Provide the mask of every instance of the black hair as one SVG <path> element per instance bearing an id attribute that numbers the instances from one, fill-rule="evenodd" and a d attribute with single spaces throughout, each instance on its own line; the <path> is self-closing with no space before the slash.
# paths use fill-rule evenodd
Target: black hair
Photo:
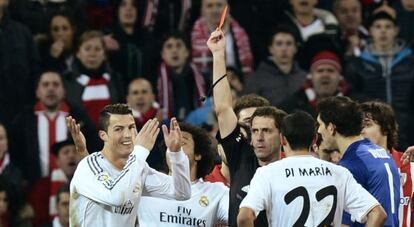
<path id="1" fill-rule="evenodd" d="M 315 127 L 315 122 L 311 115 L 303 111 L 299 111 L 288 115 L 283 119 L 281 126 L 281 134 L 285 137 L 289 144 L 292 150 L 309 149 L 311 146 L 316 134 Z"/>

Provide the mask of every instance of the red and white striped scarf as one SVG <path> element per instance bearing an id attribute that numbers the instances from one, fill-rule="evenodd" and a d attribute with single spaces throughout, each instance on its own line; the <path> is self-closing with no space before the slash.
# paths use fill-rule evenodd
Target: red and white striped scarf
<path id="1" fill-rule="evenodd" d="M 311 79 L 311 74 L 308 74 L 303 87 L 305 93 L 308 99 L 310 105 L 314 108 L 316 108 L 317 104 L 317 99 L 316 93 L 313 87 L 313 85 Z M 347 83 L 342 76 L 341 76 L 338 87 L 338 94 L 337 92 L 336 96 L 344 96 L 348 91 L 348 85 Z"/>
<path id="2" fill-rule="evenodd" d="M 163 119 L 169 119 L 173 114 L 173 90 L 171 78 L 171 71 L 163 61 L 159 67 L 158 74 L 158 80 L 157 84 L 158 90 L 158 99 L 160 106 L 162 109 Z M 190 64 L 192 70 L 192 74 L 194 78 L 196 91 L 195 90 L 194 98 L 197 100 L 198 106 L 202 106 L 202 103 L 199 98 L 205 95 L 205 82 L 203 77 L 197 69 L 194 64 Z"/>
<path id="3" fill-rule="evenodd" d="M 52 119 L 46 112 L 43 103 L 37 102 L 34 108 L 35 115 L 37 116 L 37 129 L 40 155 L 41 169 L 41 173 L 43 178 L 49 176 L 50 171 L 57 168 L 56 161 L 56 157 L 50 152 L 50 148 L 54 143 L 66 140 L 68 135 L 68 131 L 65 119 L 69 114 L 69 106 L 64 102 L 62 102 L 60 108 L 54 117 Z"/>
<path id="4" fill-rule="evenodd" d="M 98 78 L 92 78 L 87 75 L 83 74 L 78 77 L 76 81 L 84 87 L 82 95 L 83 104 L 86 110 L 88 115 L 93 121 L 98 128 L 99 124 L 99 114 L 102 109 L 107 105 L 111 103 L 109 89 L 108 85 L 110 80 L 110 76 L 108 73 L 104 73 L 102 77 Z"/>
<path id="5" fill-rule="evenodd" d="M 206 20 L 202 17 L 195 22 L 191 35 L 192 49 L 192 60 L 196 65 L 201 72 L 211 71 L 212 65 L 212 55 L 207 45 L 207 41 L 210 36 L 210 32 L 208 28 Z M 242 67 L 242 71 L 245 75 L 249 75 L 252 71 L 253 65 L 253 55 L 251 51 L 250 46 L 249 39 L 244 29 L 240 26 L 238 22 L 230 17 L 230 26 L 233 33 L 233 37 L 236 44 L 236 48 L 238 52 L 238 59 Z"/>
<path id="6" fill-rule="evenodd" d="M 158 111 L 160 107 L 158 103 L 157 102 L 153 102 L 153 104 L 149 110 L 147 112 L 143 113 L 131 108 L 135 121 L 137 129 L 140 130 L 147 121 L 157 116 Z"/>
<path id="7" fill-rule="evenodd" d="M 60 187 L 65 184 L 68 183 L 68 179 L 64 173 L 62 169 L 59 168 L 52 170 L 51 177 L 49 201 L 49 214 L 50 218 L 52 218 L 56 217 L 57 213 L 57 208 L 56 204 L 57 200 L 57 192 Z"/>
<path id="8" fill-rule="evenodd" d="M 145 8 L 144 15 L 141 23 L 143 28 L 150 32 L 154 30 L 154 26 L 159 12 L 158 7 L 159 9 L 159 0 L 147 0 L 146 3 L 147 1 Z M 181 0 L 181 11 L 180 18 L 178 24 L 178 30 L 183 31 L 185 31 L 188 20 L 189 20 L 191 7 L 191 0 Z"/>

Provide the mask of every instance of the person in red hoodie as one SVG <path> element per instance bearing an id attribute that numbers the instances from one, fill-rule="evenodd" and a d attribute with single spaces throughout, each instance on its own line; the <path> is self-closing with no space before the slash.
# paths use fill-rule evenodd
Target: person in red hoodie
<path id="1" fill-rule="evenodd" d="M 414 215 L 413 211 L 414 205 L 412 201 L 413 197 L 414 177 L 411 173 L 411 171 L 414 167 L 414 162 L 409 162 L 404 165 L 401 161 L 401 157 L 403 153 L 396 150 L 398 137 L 398 125 L 396 121 L 394 112 L 391 106 L 385 103 L 377 101 L 371 101 L 360 104 L 364 115 L 363 122 L 363 126 L 362 135 L 370 140 L 374 143 L 384 148 L 391 154 L 397 165 L 400 171 L 401 187 L 402 187 L 401 191 L 402 193 L 400 201 L 399 216 L 400 226 L 405 227 L 413 226 L 414 222 Z"/>

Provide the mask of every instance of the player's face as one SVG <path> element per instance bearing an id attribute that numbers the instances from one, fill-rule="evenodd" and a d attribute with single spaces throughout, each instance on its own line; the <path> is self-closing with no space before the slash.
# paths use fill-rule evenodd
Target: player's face
<path id="1" fill-rule="evenodd" d="M 7 152 L 8 148 L 8 143 L 7 134 L 4 126 L 2 125 L 0 125 L 0 159 L 2 159 L 3 158 L 5 153 Z"/>
<path id="2" fill-rule="evenodd" d="M 189 52 L 185 45 L 184 41 L 180 39 L 172 38 L 170 38 L 164 42 L 162 49 L 161 56 L 163 60 L 167 65 L 168 66 L 174 68 L 179 68 L 184 66 L 189 56 Z"/>
<path id="3" fill-rule="evenodd" d="M 194 168 L 195 167 L 195 163 L 201 159 L 201 156 L 194 153 L 195 152 L 194 149 L 195 145 L 193 137 L 189 132 L 182 131 L 182 148 L 184 152 L 187 156 L 189 160 L 190 168 Z M 166 159 L 169 170 L 171 171 L 171 163 L 168 155 L 166 155 Z"/>
<path id="4" fill-rule="evenodd" d="M 38 85 L 36 93 L 37 97 L 40 101 L 42 103 L 48 108 L 55 109 L 60 104 L 64 97 L 64 89 L 61 78 L 60 77 L 57 73 L 53 72 L 47 72 L 42 74 Z"/>
<path id="5" fill-rule="evenodd" d="M 225 6 L 228 2 L 225 0 L 203 0 L 202 2 L 202 6 L 201 11 L 202 15 L 206 20 L 208 24 L 212 24 L 213 25 L 218 26 L 222 11 L 223 11 Z"/>
<path id="6" fill-rule="evenodd" d="M 76 169 L 77 165 L 80 160 L 80 158 L 76 151 L 76 149 L 74 145 L 70 144 L 65 146 L 60 149 L 58 155 L 57 159 L 57 163 L 58 167 L 62 169 L 66 176 L 70 178 L 72 177 Z"/>
<path id="7" fill-rule="evenodd" d="M 371 26 L 369 30 L 375 44 L 381 46 L 388 46 L 391 44 L 393 44 L 398 33 L 398 29 L 390 20 L 384 19 L 379 19 L 374 22 Z"/>
<path id="8" fill-rule="evenodd" d="M 331 150 L 338 149 L 336 142 L 333 136 L 333 127 L 330 123 L 328 127 L 320 118 L 320 116 L 318 116 L 317 119 L 318 127 L 318 131 L 317 131 L 322 137 L 322 143 L 325 148 Z"/>
<path id="9" fill-rule="evenodd" d="M 110 147 L 111 151 L 120 157 L 127 158 L 132 151 L 134 146 L 134 140 L 137 135 L 137 131 L 134 120 L 133 116 L 129 114 L 123 115 L 115 114 L 111 114 L 108 127 L 107 132 L 101 131 L 101 136 L 106 144 Z"/>
<path id="10" fill-rule="evenodd" d="M 97 69 L 102 65 L 106 58 L 105 53 L 105 49 L 103 43 L 103 42 L 100 38 L 96 37 L 88 40 L 82 43 L 76 55 L 78 59 L 79 59 L 83 66 L 90 70 L 93 70 Z"/>
<path id="11" fill-rule="evenodd" d="M 144 113 L 148 111 L 152 106 L 155 99 L 155 96 L 152 90 L 151 84 L 148 81 L 144 80 L 134 80 L 130 85 L 127 97 L 127 101 L 130 106 L 141 113 Z"/>
<path id="12" fill-rule="evenodd" d="M 354 31 L 358 29 L 358 28 L 361 24 L 362 20 L 361 5 L 358 1 L 359 0 L 339 0 L 338 3 L 337 9 L 335 13 L 338 19 L 338 21 L 342 28 L 349 31 Z"/>
<path id="13" fill-rule="evenodd" d="M 275 153 L 280 151 L 280 134 L 278 130 L 275 125 L 274 119 L 269 117 L 255 117 L 252 122 L 251 133 L 252 131 L 252 142 L 256 156 L 259 159 L 265 161 L 270 161 L 274 157 Z"/>
<path id="14" fill-rule="evenodd" d="M 57 208 L 59 219 L 63 227 L 64 226 L 69 226 L 69 208 L 70 194 L 65 192 L 59 194 L 59 203 L 57 204 Z"/>
<path id="15" fill-rule="evenodd" d="M 311 73 L 312 75 L 311 79 L 316 94 L 320 97 L 327 97 L 332 96 L 337 92 L 340 79 L 340 75 L 338 69 L 335 67 L 329 64 L 322 64 L 318 66 L 317 65 L 314 69 L 313 68 Z"/>
<path id="16" fill-rule="evenodd" d="M 240 110 L 238 119 L 238 123 L 245 126 L 250 129 L 251 125 L 250 126 L 251 117 L 257 108 L 255 107 L 249 107 L 251 108 L 247 108 Z M 241 128 L 241 131 L 244 137 L 247 138 L 247 133 L 244 128 Z"/>
<path id="17" fill-rule="evenodd" d="M 278 33 L 273 37 L 273 41 L 271 46 L 269 47 L 269 51 L 270 53 L 276 60 L 279 63 L 285 64 L 292 63 L 294 56 L 296 53 L 296 46 L 294 37 L 290 34 L 286 33 Z"/>
<path id="18" fill-rule="evenodd" d="M 386 141 L 386 135 L 385 137 L 381 131 L 381 128 L 379 124 L 372 120 L 372 118 L 365 117 L 363 121 L 363 126 L 362 131 L 361 133 L 364 138 L 368 138 L 370 141 L 378 145 L 381 145 L 384 140 Z"/>

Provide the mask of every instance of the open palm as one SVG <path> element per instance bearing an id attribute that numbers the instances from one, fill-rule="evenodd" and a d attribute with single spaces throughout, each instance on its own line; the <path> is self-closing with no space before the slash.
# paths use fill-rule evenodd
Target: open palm
<path id="1" fill-rule="evenodd" d="M 166 145 L 170 150 L 172 152 L 177 152 L 180 150 L 182 141 L 182 136 L 180 128 L 176 118 L 172 118 L 170 122 L 170 128 L 169 132 L 168 129 L 166 125 L 163 125 L 162 128 L 164 136 L 164 140 Z"/>

